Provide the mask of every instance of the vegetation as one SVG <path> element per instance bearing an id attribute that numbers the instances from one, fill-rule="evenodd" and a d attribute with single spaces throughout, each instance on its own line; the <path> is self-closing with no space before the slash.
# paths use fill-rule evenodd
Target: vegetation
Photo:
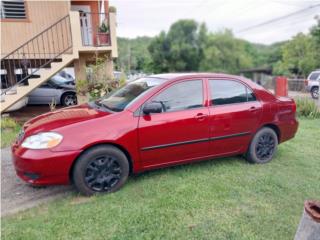
<path id="1" fill-rule="evenodd" d="M 289 41 L 277 43 L 270 45 L 255 44 L 241 39 L 237 39 L 230 30 L 225 30 L 217 32 L 209 32 L 205 24 L 200 24 L 193 20 L 180 20 L 174 23 L 167 32 L 162 31 L 159 35 L 153 38 L 147 37 L 140 37 L 133 39 L 119 38 L 119 57 L 116 65 L 118 69 L 126 72 L 137 71 L 152 73 L 170 72 L 209 71 L 225 72 L 238 74 L 242 69 L 258 67 L 273 68 L 275 74 L 291 76 L 306 77 L 313 70 L 320 67 L 320 20 L 318 19 L 316 25 L 311 28 L 310 34 L 299 34 Z"/>
<path id="2" fill-rule="evenodd" d="M 19 131 L 20 131 L 21 127 L 14 119 L 7 117 L 2 117 L 1 120 L 1 148 L 10 146 L 16 138 Z"/>
<path id="3" fill-rule="evenodd" d="M 320 118 L 320 111 L 316 103 L 312 99 L 306 98 L 298 98 L 295 100 L 297 107 L 297 113 L 299 117 L 304 117 L 312 119 L 316 118 Z"/>
<path id="4" fill-rule="evenodd" d="M 7 239 L 109 239 L 234 239 L 240 240 L 255 239 L 293 239 L 303 210 L 303 204 L 306 199 L 317 199 L 320 195 L 320 190 L 318 186 L 320 181 L 319 149 L 320 141 L 319 131 L 320 119 L 311 120 L 303 119 L 300 123 L 299 130 L 295 138 L 280 145 L 276 157 L 270 163 L 262 165 L 247 164 L 241 157 L 227 158 L 152 171 L 129 178 L 129 182 L 118 192 L 107 195 L 84 198 L 72 193 L 69 197 L 8 217 L 2 218 L 2 238 Z"/>

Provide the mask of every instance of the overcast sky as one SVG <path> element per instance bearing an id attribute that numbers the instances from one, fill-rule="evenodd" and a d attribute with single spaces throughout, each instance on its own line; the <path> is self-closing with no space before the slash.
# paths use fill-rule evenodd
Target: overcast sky
<path id="1" fill-rule="evenodd" d="M 227 28 L 232 29 L 236 36 L 253 42 L 268 44 L 288 39 L 300 32 L 308 32 L 309 28 L 315 24 L 314 16 L 320 15 L 320 7 L 312 8 L 293 16 L 262 27 L 256 28 L 246 31 L 240 31 L 246 28 L 275 18 L 284 16 L 289 14 L 314 5 L 320 4 L 320 0 L 110 0 L 110 5 L 116 6 L 117 10 L 117 23 L 118 21 L 117 35 L 121 37 L 126 37 L 133 38 L 137 36 L 155 36 L 162 30 L 167 31 L 172 23 L 180 19 L 194 19 L 200 22 L 205 22 L 210 31 L 218 31 Z"/>

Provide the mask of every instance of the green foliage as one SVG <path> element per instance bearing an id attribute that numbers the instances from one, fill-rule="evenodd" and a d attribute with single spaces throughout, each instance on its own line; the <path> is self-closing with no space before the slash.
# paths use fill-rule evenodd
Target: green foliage
<path id="1" fill-rule="evenodd" d="M 304 117 L 312 119 L 316 118 L 320 118 L 320 111 L 317 106 L 315 102 L 316 101 L 311 100 L 308 98 L 297 98 L 296 101 L 297 109 L 297 113 L 299 117 Z"/>
<path id="2" fill-rule="evenodd" d="M 108 33 L 109 31 L 109 29 L 106 23 L 104 22 L 100 25 L 99 30 L 99 32 L 102 33 Z"/>
<path id="3" fill-rule="evenodd" d="M 16 138 L 19 131 L 20 131 L 21 127 L 19 123 L 13 119 L 8 117 L 1 117 L 1 148 L 10 146 Z"/>
<path id="4" fill-rule="evenodd" d="M 110 6 L 109 8 L 109 12 L 116 13 L 117 11 L 116 7 L 114 6 Z"/>
<path id="5" fill-rule="evenodd" d="M 137 176 L 130 176 L 127 183 L 121 190 L 114 193 L 103 195 L 98 195 L 88 198 L 80 197 L 72 191 L 69 195 L 11 216 L 3 217 L 1 223 L 1 234 L 3 239 L 9 240 L 23 239 L 27 240 L 42 239 L 128 239 L 133 240 L 156 239 L 202 239 L 255 240 L 268 239 L 293 240 L 303 209 L 303 204 L 306 199 L 319 199 L 320 166 L 319 162 L 320 148 L 319 128 L 320 119 L 313 120 L 299 119 L 299 129 L 294 139 L 284 143 L 280 144 L 275 158 L 269 164 L 247 164 L 243 158 L 239 157 L 219 158 L 215 160 L 146 172 Z"/>
<path id="6" fill-rule="evenodd" d="M 302 33 L 297 34 L 292 40 L 286 43 L 282 48 L 282 61 L 278 62 L 275 67 L 275 73 L 277 74 L 288 75 L 292 74 L 306 77 L 311 71 L 320 66 L 319 58 L 317 59 L 316 47 L 314 39 L 310 35 L 306 35 Z"/>
<path id="7" fill-rule="evenodd" d="M 5 117 L 1 117 L 1 129 L 15 128 L 19 125 L 18 124 L 13 118 Z"/>
<path id="8" fill-rule="evenodd" d="M 151 56 L 152 60 L 152 65 L 154 72 L 173 72 L 194 71 L 199 69 L 199 64 L 202 56 L 201 55 L 202 51 L 200 49 L 201 46 L 199 42 L 200 36 L 203 38 L 206 34 L 206 30 L 204 24 L 200 27 L 196 21 L 192 20 L 180 20 L 173 24 L 169 29 L 168 33 L 162 32 L 150 43 L 149 49 Z"/>
<path id="9" fill-rule="evenodd" d="M 246 49 L 246 42 L 235 38 L 230 30 L 227 30 L 213 34 L 209 34 L 205 47 L 204 56 L 201 61 L 200 66 L 200 70 L 207 71 L 223 72 L 232 73 L 237 73 L 241 69 L 249 68 L 253 66 L 253 62 L 252 58 Z"/>
<path id="10" fill-rule="evenodd" d="M 299 34 L 289 41 L 276 43 L 270 45 L 256 44 L 243 40 L 235 38 L 230 30 L 226 30 L 218 32 L 208 32 L 206 25 L 204 23 L 200 24 L 193 20 L 179 20 L 172 25 L 167 33 L 163 31 L 154 38 L 144 37 L 139 37 L 134 39 L 118 38 L 119 54 L 116 64 L 116 68 L 125 72 L 138 71 L 159 73 L 164 72 L 212 71 L 233 73 L 238 74 L 242 69 L 258 67 L 273 68 L 274 75 L 282 75 L 303 77 L 307 75 L 313 70 L 320 67 L 320 19 L 317 19 L 317 25 L 313 26 L 310 34 Z"/>
<path id="11" fill-rule="evenodd" d="M 151 58 L 148 49 L 148 47 L 152 39 L 153 38 L 147 37 L 138 37 L 134 39 L 122 38 L 118 38 L 118 43 L 119 55 L 116 61 L 115 67 L 118 71 L 122 71 L 126 73 L 133 72 L 131 71 L 138 72 L 152 72 L 152 69 L 150 67 Z"/>
<path id="12" fill-rule="evenodd" d="M 77 80 L 76 83 L 76 90 L 77 94 L 84 96 L 88 93 L 89 88 L 88 87 L 88 81 L 83 79 L 79 79 L 81 80 Z"/>

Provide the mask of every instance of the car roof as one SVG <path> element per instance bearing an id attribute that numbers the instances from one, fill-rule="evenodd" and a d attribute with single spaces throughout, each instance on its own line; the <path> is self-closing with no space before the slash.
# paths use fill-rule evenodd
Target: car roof
<path id="1" fill-rule="evenodd" d="M 246 78 L 246 77 L 228 74 L 222 73 L 214 73 L 202 72 L 200 73 L 170 73 L 158 74 L 147 76 L 150 77 L 159 78 L 164 79 L 168 81 L 181 80 L 179 79 L 190 78 L 213 78 L 218 79 L 216 78 L 227 79 L 235 79 L 240 80 L 250 86 L 255 88 L 259 88 L 259 86 L 250 79 Z"/>
<path id="2" fill-rule="evenodd" d="M 157 74 L 151 75 L 148 77 L 160 78 L 169 80 L 173 80 L 183 78 L 197 78 L 195 77 L 204 78 L 220 78 L 218 77 L 225 78 L 231 78 L 242 79 L 242 77 L 228 74 L 220 73 L 212 73 L 202 72 L 200 73 L 171 73 Z"/>

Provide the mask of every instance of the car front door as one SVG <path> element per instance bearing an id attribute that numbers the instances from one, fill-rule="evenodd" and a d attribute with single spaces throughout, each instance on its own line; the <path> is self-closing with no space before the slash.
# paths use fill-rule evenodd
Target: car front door
<path id="1" fill-rule="evenodd" d="M 28 103 L 31 104 L 48 104 L 52 103 L 53 99 L 55 101 L 58 93 L 58 89 L 49 81 L 43 84 L 39 87 L 32 91 L 29 95 L 29 99 Z"/>
<path id="2" fill-rule="evenodd" d="M 259 125 L 262 112 L 262 107 L 260 102 L 256 98 L 253 92 L 249 87 L 238 81 L 234 80 L 223 80 L 214 79 L 210 80 L 208 86 L 211 105 L 209 108 L 210 116 L 209 124 L 210 126 L 210 145 L 209 149 L 210 155 L 217 156 L 230 155 L 245 151 L 252 137 L 252 135 L 256 130 Z"/>
<path id="3" fill-rule="evenodd" d="M 141 114 L 139 121 L 139 128 L 138 130 L 141 161 L 145 168 L 151 168 L 153 167 L 201 158 L 208 155 L 208 149 L 209 145 L 208 141 L 209 133 L 208 117 L 209 113 L 208 107 L 205 107 L 204 87 L 203 80 L 184 80 L 170 85 L 146 102 L 160 102 L 163 107 L 162 112 L 148 115 Z"/>

